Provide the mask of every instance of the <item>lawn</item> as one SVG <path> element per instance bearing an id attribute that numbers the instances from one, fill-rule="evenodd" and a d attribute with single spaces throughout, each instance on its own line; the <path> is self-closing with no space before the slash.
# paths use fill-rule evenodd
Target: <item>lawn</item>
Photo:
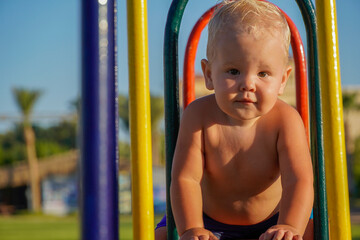
<path id="1" fill-rule="evenodd" d="M 58 217 L 41 215 L 25 214 L 8 217 L 6 216 L 0 216 L 0 239 L 3 240 L 78 240 L 79 236 L 78 221 L 76 216 Z"/>
<path id="2" fill-rule="evenodd" d="M 360 240 L 360 225 L 352 225 L 352 239 L 355 240 Z"/>
<path id="3" fill-rule="evenodd" d="M 134 239 L 131 237 L 133 236 L 132 231 L 132 217 L 128 215 L 120 215 L 120 240 L 130 240 Z M 157 215 L 159 216 L 155 216 L 155 223 L 156 225 L 158 221 L 159 222 L 162 217 L 162 214 L 161 216 Z"/>
<path id="4" fill-rule="evenodd" d="M 79 232 L 79 223 L 77 215 L 63 217 L 59 217 L 35 214 L 20 214 L 22 215 L 6 216 L 0 216 L 0 239 L 3 240 L 78 240 L 80 235 Z M 120 218 L 120 229 L 119 227 L 120 240 L 132 240 L 132 221 L 131 216 L 121 215 Z M 156 216 L 154 221 L 158 221 L 163 216 Z"/>
<path id="5" fill-rule="evenodd" d="M 79 240 L 79 229 L 78 216 L 76 215 L 62 217 L 28 214 L 22 214 L 9 217 L 0 216 L 0 239 L 3 240 Z M 120 215 L 120 240 L 132 240 L 132 229 L 131 216 Z M 360 225 L 353 225 L 352 230 L 353 240 L 360 240 Z M 155 216 L 155 222 L 159 221 L 162 216 Z"/>

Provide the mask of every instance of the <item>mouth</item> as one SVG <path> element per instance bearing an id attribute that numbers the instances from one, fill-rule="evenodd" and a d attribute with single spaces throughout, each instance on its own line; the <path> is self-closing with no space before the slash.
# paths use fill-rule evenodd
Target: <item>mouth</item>
<path id="1" fill-rule="evenodd" d="M 247 98 L 243 98 L 243 99 L 236 100 L 235 102 L 236 102 L 247 104 L 254 103 L 256 102 L 252 100 Z"/>

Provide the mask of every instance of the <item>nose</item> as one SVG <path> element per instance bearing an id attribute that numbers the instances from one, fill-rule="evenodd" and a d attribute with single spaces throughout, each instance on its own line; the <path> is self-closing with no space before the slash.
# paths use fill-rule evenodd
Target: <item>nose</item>
<path id="1" fill-rule="evenodd" d="M 245 75 L 241 77 L 240 81 L 240 85 L 239 87 L 241 91 L 246 91 L 255 92 L 256 89 L 254 77 L 253 79 L 252 76 L 248 75 Z"/>

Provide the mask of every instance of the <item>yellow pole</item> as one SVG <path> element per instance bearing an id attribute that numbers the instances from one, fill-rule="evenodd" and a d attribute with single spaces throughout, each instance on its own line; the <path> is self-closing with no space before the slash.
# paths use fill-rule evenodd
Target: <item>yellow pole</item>
<path id="1" fill-rule="evenodd" d="M 320 63 L 321 91 L 323 118 L 324 140 L 324 150 L 327 192 L 328 208 L 330 235 L 330 239 L 335 240 L 351 240 L 351 232 L 349 206 L 347 173 L 343 118 L 342 100 L 342 96 L 340 80 L 340 74 L 336 10 L 335 0 L 316 0 L 316 7 L 318 27 L 318 40 Z"/>
<path id="2" fill-rule="evenodd" d="M 128 28 L 128 48 L 129 72 L 130 124 L 131 148 L 132 178 L 132 203 L 133 225 L 133 239 L 144 240 L 154 240 L 154 220 L 153 199 L 151 139 L 150 97 L 149 90 L 148 47 L 147 14 L 147 9 L 146 0 L 127 0 Z"/>

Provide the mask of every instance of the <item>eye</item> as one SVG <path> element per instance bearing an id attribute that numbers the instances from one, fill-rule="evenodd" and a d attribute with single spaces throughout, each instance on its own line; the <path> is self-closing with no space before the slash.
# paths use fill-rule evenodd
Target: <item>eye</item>
<path id="1" fill-rule="evenodd" d="M 240 73 L 241 72 L 236 69 L 231 69 L 226 72 L 232 75 L 239 75 Z"/>
<path id="2" fill-rule="evenodd" d="M 260 78 L 264 78 L 268 76 L 268 73 L 264 72 L 259 72 L 258 75 Z"/>

